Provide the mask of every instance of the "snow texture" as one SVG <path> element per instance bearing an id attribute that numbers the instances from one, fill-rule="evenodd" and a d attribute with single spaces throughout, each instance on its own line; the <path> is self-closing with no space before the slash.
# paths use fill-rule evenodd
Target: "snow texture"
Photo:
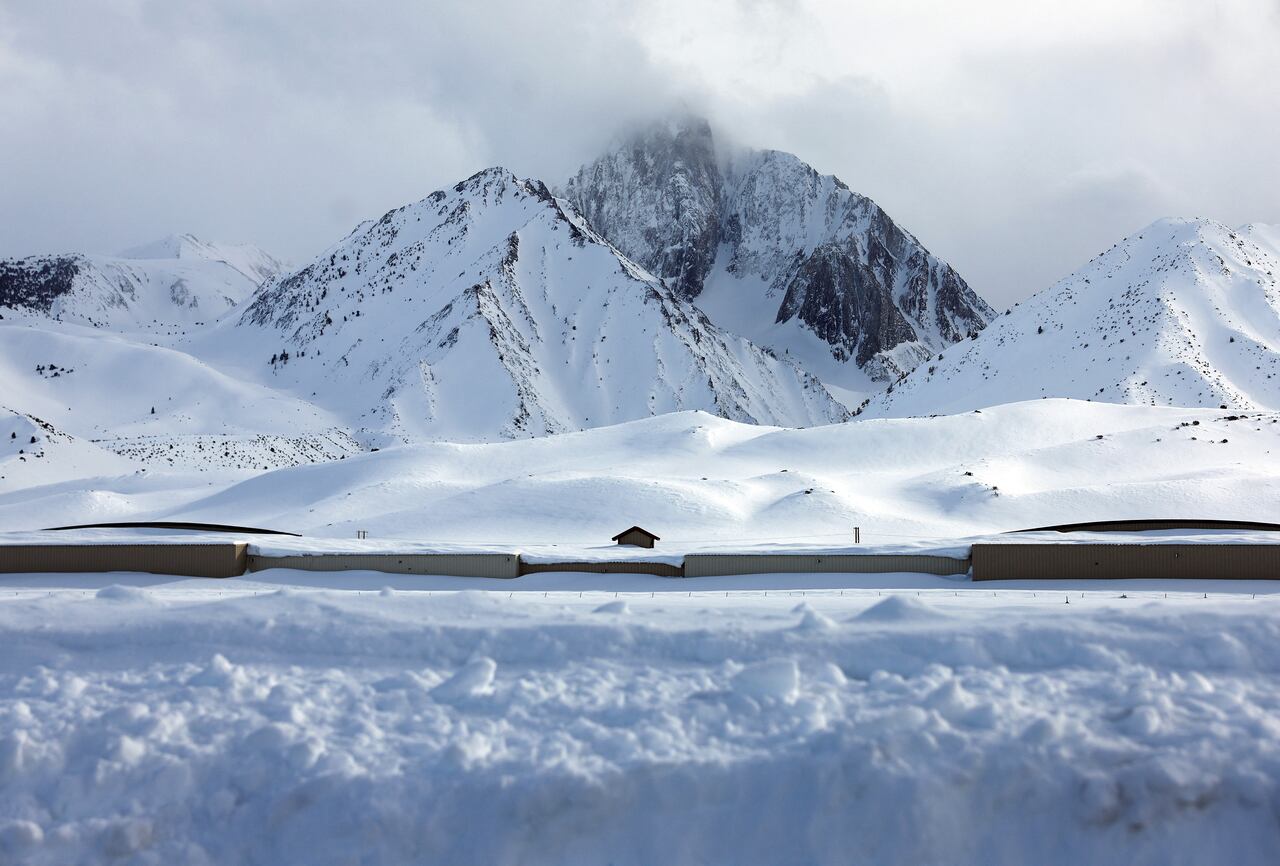
<path id="1" fill-rule="evenodd" d="M 433 443 L 392 447 L 321 463 L 286 466 L 266 472 L 213 466 L 203 473 L 149 462 L 128 473 L 112 462 L 99 470 L 90 443 L 41 440 L 27 445 L 32 423 L 13 415 L 16 438 L 0 423 L 0 524 L 15 531 L 112 519 L 183 520 L 267 527 L 304 533 L 308 540 L 253 538 L 252 543 L 288 552 L 313 547 L 358 551 L 478 549 L 516 551 L 537 562 L 619 556 L 672 562 L 689 550 L 847 550 L 860 526 L 863 551 L 941 552 L 967 549 L 947 540 L 1087 520 L 1164 517 L 1258 520 L 1280 511 L 1280 413 L 1120 405 L 1069 400 L 1036 400 L 950 416 L 867 420 L 800 430 L 747 425 L 696 412 L 678 413 L 560 436 L 486 444 Z M 618 547 L 610 537 L 636 523 L 662 537 L 652 552 Z M 58 483 L 41 481 L 45 463 L 63 473 Z M 35 446 L 47 456 L 21 462 Z"/>
<path id="2" fill-rule="evenodd" d="M 1024 864 L 1273 864 L 1280 832 L 1280 612 L 1270 583 L 1259 596 L 1127 591 L 1038 593 L 810 591 L 796 610 L 798 591 L 631 593 L 626 617 L 599 615 L 605 592 L 424 592 L 425 579 L 404 578 L 394 592 L 315 590 L 285 571 L 209 588 L 194 581 L 81 591 L 52 578 L 5 578 L 0 605 L 0 863 L 391 863 L 840 864 L 851 862 Z M 829 627 L 803 626 L 820 615 Z"/>

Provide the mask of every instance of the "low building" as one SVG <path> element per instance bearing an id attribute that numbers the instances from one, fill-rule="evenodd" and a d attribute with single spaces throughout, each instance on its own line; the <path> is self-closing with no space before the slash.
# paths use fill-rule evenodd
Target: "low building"
<path id="1" fill-rule="evenodd" d="M 633 526 L 614 536 L 610 539 L 622 545 L 642 547 L 651 549 L 660 538 L 654 534 L 638 526 Z"/>

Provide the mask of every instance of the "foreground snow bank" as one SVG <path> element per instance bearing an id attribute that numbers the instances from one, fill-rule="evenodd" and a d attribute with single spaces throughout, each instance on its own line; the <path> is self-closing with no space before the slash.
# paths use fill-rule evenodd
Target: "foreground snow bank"
<path id="1" fill-rule="evenodd" d="M 0 593 L 0 862 L 487 863 L 1272 863 L 1280 844 L 1280 608 L 1275 597 L 1211 599 L 1064 595 L 961 592 L 733 595 L 561 593 L 235 591 L 238 581 L 200 592 L 148 588 Z"/>

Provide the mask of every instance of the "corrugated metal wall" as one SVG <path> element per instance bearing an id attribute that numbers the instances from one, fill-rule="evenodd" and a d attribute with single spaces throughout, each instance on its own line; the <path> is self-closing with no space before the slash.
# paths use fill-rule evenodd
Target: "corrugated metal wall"
<path id="1" fill-rule="evenodd" d="M 928 555 L 815 555 L 790 554 L 688 554 L 684 561 L 684 575 L 691 577 L 770 573 L 881 573 L 904 572 L 942 575 L 965 574 L 969 566 L 968 560 L 948 557 Z"/>
<path id="2" fill-rule="evenodd" d="M 514 554 L 345 554 L 327 553 L 311 555 L 267 556 L 252 554 L 248 557 L 248 571 L 259 571 L 272 568 L 284 568 L 311 571 L 369 570 L 390 573 L 471 577 L 514 578 L 519 576 L 519 557 Z"/>
<path id="3" fill-rule="evenodd" d="M 65 545 L 0 545 L 0 573 L 35 573 L 138 572 L 182 576 L 225 578 L 243 574 L 246 567 L 246 543 L 214 543 L 184 544 L 131 544 L 109 545 L 73 544 Z"/>
<path id="4" fill-rule="evenodd" d="M 1048 579 L 1171 579 L 1194 578 L 1227 579 L 1280 579 L 1280 545 L 1209 544 L 974 544 L 972 548 L 973 580 Z"/>
<path id="5" fill-rule="evenodd" d="M 664 563 L 637 561 L 533 563 L 522 562 L 520 568 L 521 575 L 538 573 L 559 572 L 612 574 L 647 574 L 665 577 L 683 577 L 684 571 L 680 566 Z"/>

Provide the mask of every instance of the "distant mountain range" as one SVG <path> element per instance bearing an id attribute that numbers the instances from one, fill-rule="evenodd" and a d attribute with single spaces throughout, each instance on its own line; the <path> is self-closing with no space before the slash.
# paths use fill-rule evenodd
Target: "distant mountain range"
<path id="1" fill-rule="evenodd" d="M 233 244 L 209 242 L 197 238 L 190 234 L 169 236 L 151 243 L 132 248 L 119 253 L 119 257 L 128 259 L 163 260 L 174 259 L 219 262 L 227 265 L 258 285 L 287 270 L 286 264 L 253 244 Z"/>
<path id="2" fill-rule="evenodd" d="M 78 253 L 0 260 L 0 315 L 7 309 L 11 315 L 29 314 L 92 326 L 124 331 L 153 330 L 211 324 L 249 296 L 263 283 L 284 269 L 281 262 L 253 245 L 210 244 L 188 235 L 170 237 L 111 257 Z"/>
<path id="3" fill-rule="evenodd" d="M 132 459 L 195 468 L 210 460 L 246 470 L 337 457 L 394 441 L 483 441 L 569 432 L 693 408 L 742 422 L 808 427 L 861 417 L 935 414 L 1048 396 L 1161 405 L 1280 408 L 1280 230 L 1259 224 L 1235 231 L 1208 221 L 1164 220 L 1125 240 L 1055 286 L 998 316 L 957 274 L 871 201 L 786 153 L 734 149 L 717 141 L 705 121 L 683 119 L 643 129 L 580 169 L 559 190 L 496 167 L 366 223 L 301 268 L 290 269 L 257 247 L 209 243 L 183 234 L 110 256 L 72 254 L 0 261 L 0 410 L 55 435 L 93 443 L 54 449 L 88 458 L 102 450 Z"/>

